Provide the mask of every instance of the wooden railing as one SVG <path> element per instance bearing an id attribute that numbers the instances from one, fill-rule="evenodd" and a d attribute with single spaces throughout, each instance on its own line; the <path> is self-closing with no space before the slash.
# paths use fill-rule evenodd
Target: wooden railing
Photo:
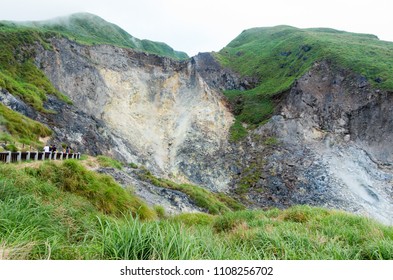
<path id="1" fill-rule="evenodd" d="M 32 160 L 54 160 L 75 159 L 80 159 L 80 153 L 74 153 L 52 152 L 12 152 L 8 151 L 10 152 L 0 152 L 0 162 L 9 163 L 25 161 Z"/>

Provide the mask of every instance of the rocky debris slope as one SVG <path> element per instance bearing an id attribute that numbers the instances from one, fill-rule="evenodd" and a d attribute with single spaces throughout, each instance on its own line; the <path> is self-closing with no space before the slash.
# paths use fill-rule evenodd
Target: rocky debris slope
<path id="1" fill-rule="evenodd" d="M 389 139 L 393 139 L 392 94 L 371 88 L 363 77 L 333 66 L 326 62 L 315 63 L 313 68 L 300 79 L 296 83 L 290 91 L 284 95 L 277 109 L 277 114 L 265 125 L 254 131 L 241 145 L 240 167 L 231 187 L 239 192 L 239 185 L 249 182 L 251 187 L 247 192 L 247 199 L 253 204 L 259 207 L 270 206 L 286 207 L 295 204 L 308 204 L 341 209 L 375 218 L 387 224 L 393 224 L 393 173 L 391 168 L 393 147 L 388 144 Z"/>
<path id="2" fill-rule="evenodd" d="M 150 207 L 161 206 L 165 209 L 167 214 L 172 215 L 187 212 L 204 212 L 205 210 L 195 205 L 195 203 L 185 194 L 179 191 L 158 187 L 148 182 L 141 180 L 139 174 L 140 170 L 129 168 L 124 168 L 122 171 L 114 168 L 100 168 L 95 171 L 112 176 L 119 184 L 125 188 L 129 187 L 136 195 L 144 200 Z"/>

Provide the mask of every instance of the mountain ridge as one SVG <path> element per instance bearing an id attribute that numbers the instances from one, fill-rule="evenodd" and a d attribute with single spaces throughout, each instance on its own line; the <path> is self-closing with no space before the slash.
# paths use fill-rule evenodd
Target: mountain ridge
<path id="1" fill-rule="evenodd" d="M 187 59 L 188 55 L 184 52 L 176 51 L 166 44 L 161 42 L 155 42 L 148 40 L 141 40 L 134 37 L 118 26 L 112 23 L 106 21 L 100 17 L 89 13 L 78 13 L 43 21 L 24 21 L 20 22 L 6 21 L 0 22 L 4 24 L 12 24 L 16 27 L 23 27 L 36 29 L 43 32 L 54 32 L 65 36 L 72 40 L 85 44 L 109 44 L 134 49 L 138 51 L 143 51 L 163 56 L 167 56 L 176 59 Z"/>
<path id="2" fill-rule="evenodd" d="M 362 76 L 365 82 L 369 83 L 375 88 L 393 91 L 393 79 L 390 74 L 393 70 L 393 43 L 379 40 L 376 36 L 368 34 L 361 34 L 324 28 L 313 28 L 303 29 L 282 25 L 273 27 L 253 28 L 245 30 L 221 50 L 213 55 L 223 66 L 231 69 L 244 77 L 251 77 L 257 81 L 254 88 L 244 91 L 227 91 L 226 95 L 233 106 L 237 121 L 256 126 L 265 121 L 271 116 L 274 110 L 274 96 L 289 90 L 298 79 L 311 69 L 315 62 L 330 61 L 333 67 L 347 69 Z M 241 134 L 241 126 L 237 126 L 233 133 L 234 137 Z"/>
<path id="3" fill-rule="evenodd" d="M 382 89 L 391 82 L 383 69 L 390 69 L 391 44 L 380 43 L 374 36 L 349 34 L 330 30 L 301 30 L 287 26 L 247 30 L 219 53 L 204 54 L 185 60 L 176 60 L 110 44 L 82 44 L 52 31 L 48 33 L 28 28 L 16 31 L 3 24 L 0 28 L 2 39 L 0 61 L 0 99 L 5 106 L 39 121 L 51 128 L 53 134 L 49 141 L 80 147 L 80 151 L 95 155 L 104 154 L 128 163 L 142 165 L 155 176 L 181 183 L 200 185 L 214 192 L 227 192 L 250 207 L 276 207 L 285 208 L 295 204 L 308 204 L 342 209 L 379 218 L 388 224 L 392 222 L 388 214 L 391 208 L 390 171 L 380 168 L 391 163 L 391 149 L 389 141 L 393 125 L 390 115 L 393 102 L 389 89 Z M 347 168 L 357 172 L 357 178 L 336 168 L 337 162 L 344 162 Z M 356 65 L 355 57 L 366 72 L 350 70 L 345 63 Z M 368 56 L 355 56 L 360 51 Z M 349 50 L 354 53 L 347 57 Z M 376 60 L 379 64 L 368 63 Z"/>

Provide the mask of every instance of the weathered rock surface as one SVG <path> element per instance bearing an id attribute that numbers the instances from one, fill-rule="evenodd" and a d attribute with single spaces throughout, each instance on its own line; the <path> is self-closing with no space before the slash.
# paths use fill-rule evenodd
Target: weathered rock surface
<path id="1" fill-rule="evenodd" d="M 328 62 L 316 63 L 308 73 L 298 80 L 291 90 L 283 96 L 276 115 L 265 125 L 254 131 L 241 145 L 242 151 L 238 158 L 242 158 L 240 171 L 232 183 L 232 188 L 236 189 L 243 182 L 254 181 L 248 193 L 248 199 L 259 207 L 272 206 L 285 207 L 295 204 L 308 204 L 341 209 L 371 217 L 387 224 L 393 224 L 393 181 L 392 162 L 393 146 L 388 144 L 389 139 L 393 139 L 393 120 L 391 112 L 393 105 L 392 94 L 371 88 L 362 77 L 341 69 L 333 68 Z M 266 141 L 270 138 L 276 141 Z"/>
<path id="2" fill-rule="evenodd" d="M 120 184 L 125 188 L 130 187 L 135 194 L 146 202 L 150 206 L 161 206 L 165 208 L 167 214 L 172 215 L 187 212 L 203 212 L 205 210 L 195 205 L 195 203 L 186 195 L 179 191 L 167 189 L 155 186 L 148 182 L 140 180 L 138 173 L 142 171 L 130 168 L 126 168 L 122 170 L 111 168 L 101 168 L 95 171 L 106 174 L 111 176 Z"/>
<path id="3" fill-rule="evenodd" d="M 162 176 L 170 176 L 176 180 L 200 184 L 216 190 L 225 188 L 230 176 L 224 170 L 214 167 L 223 163 L 220 155 L 227 142 L 227 134 L 233 118 L 221 93 L 209 87 L 197 71 L 194 60 L 178 61 L 110 46 L 81 46 L 65 39 L 55 40 L 51 41 L 55 51 L 40 50 L 35 60 L 57 88 L 71 98 L 78 110 L 104 124 L 104 129 L 113 144 L 109 152 L 102 149 L 103 154 L 110 154 L 125 161 L 142 164 Z"/>
<path id="4" fill-rule="evenodd" d="M 110 152 L 115 144 L 112 140 L 110 133 L 106 128 L 103 122 L 78 110 L 75 106 L 69 105 L 59 100 L 54 96 L 48 96 L 48 100 L 45 103 L 45 108 L 57 112 L 53 114 L 47 114 L 39 112 L 19 98 L 14 96 L 4 89 L 0 90 L 0 102 L 11 109 L 40 122 L 48 125 L 54 133 L 50 143 L 65 143 L 71 146 L 74 150 L 90 154 L 100 154 L 104 151 Z"/>
<path id="5" fill-rule="evenodd" d="M 195 63 L 197 71 L 210 87 L 215 88 L 221 90 L 243 90 L 250 89 L 256 86 L 258 82 L 258 80 L 252 77 L 241 77 L 240 75 L 229 69 L 223 68 L 214 58 L 211 53 L 200 53 L 191 59 L 192 62 Z"/>

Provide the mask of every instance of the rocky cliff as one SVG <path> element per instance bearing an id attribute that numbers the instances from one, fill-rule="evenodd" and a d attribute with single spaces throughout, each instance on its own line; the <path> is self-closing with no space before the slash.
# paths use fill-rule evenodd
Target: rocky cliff
<path id="1" fill-rule="evenodd" d="M 208 85 L 196 69 L 195 60 L 177 61 L 153 55 L 107 45 L 93 46 L 82 46 L 65 39 L 52 39 L 53 50 L 46 50 L 42 48 L 37 52 L 36 63 L 46 74 L 57 89 L 69 96 L 78 110 L 102 125 L 100 135 L 107 135 L 110 144 L 95 152 L 114 156 L 126 162 L 132 162 L 144 165 L 158 174 L 171 177 L 179 181 L 191 182 L 203 185 L 215 190 L 223 189 L 228 184 L 230 177 L 225 168 L 218 167 L 224 165 L 222 154 L 227 144 L 227 136 L 233 117 L 226 106 L 226 102 L 221 93 Z M 80 137 L 85 140 L 80 143 L 80 150 L 91 150 L 91 137 L 87 138 L 82 129 L 75 133 L 81 133 Z M 75 134 L 74 130 L 68 133 Z"/>
<path id="2" fill-rule="evenodd" d="M 188 60 L 180 61 L 108 45 L 85 46 L 63 38 L 51 38 L 49 48 L 36 43 L 34 61 L 58 90 L 65 94 L 74 102 L 68 105 L 51 95 L 45 103 L 45 108 L 57 112 L 52 114 L 38 112 L 3 89 L 0 96 L 2 103 L 11 108 L 48 125 L 54 132 L 53 141 L 70 143 L 80 151 L 95 155 L 105 154 L 127 162 L 145 166 L 158 176 L 166 177 L 178 182 L 188 182 L 206 187 L 211 190 L 231 193 L 250 207 L 286 207 L 296 204 L 308 204 L 346 210 L 375 218 L 387 224 L 393 224 L 392 149 L 391 143 L 393 127 L 392 112 L 393 93 L 373 88 L 364 77 L 326 61 L 318 62 L 287 91 L 274 97 L 275 111 L 267 123 L 255 129 L 250 129 L 247 138 L 238 142 L 229 142 L 228 135 L 234 118 L 221 90 L 230 89 L 244 90 L 256 87 L 258 80 L 251 77 L 242 77 L 230 70 L 224 68 L 209 54 L 201 54 Z M 137 192 L 151 204 L 164 204 L 173 213 L 185 210 L 198 211 L 184 195 L 159 189 L 141 181 L 132 174 L 113 173 L 120 183 L 136 185 Z"/>
<path id="3" fill-rule="evenodd" d="M 392 224 L 393 202 L 393 174 L 391 157 L 393 149 L 388 143 L 392 137 L 392 112 L 393 104 L 392 93 L 372 88 L 363 77 L 331 65 L 324 61 L 317 63 L 302 77 L 294 85 L 289 91 L 280 96 L 275 114 L 267 124 L 252 132 L 248 138 L 242 142 L 238 174 L 232 182 L 232 189 L 241 193 L 243 184 L 249 188 L 244 192 L 251 203 L 259 207 L 270 206 L 286 207 L 295 204 L 308 204 L 341 209 L 375 218 L 387 224 Z"/>

